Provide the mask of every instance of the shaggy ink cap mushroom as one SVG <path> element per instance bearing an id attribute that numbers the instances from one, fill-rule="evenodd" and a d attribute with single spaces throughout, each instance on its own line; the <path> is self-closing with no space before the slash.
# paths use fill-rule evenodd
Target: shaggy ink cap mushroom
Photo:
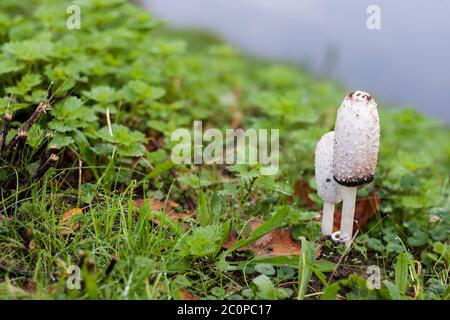
<path id="1" fill-rule="evenodd" d="M 340 186 L 333 178 L 333 167 L 334 145 L 334 132 L 332 131 L 322 136 L 316 147 L 315 156 L 315 175 L 317 192 L 320 198 L 325 202 L 333 204 L 337 204 L 343 200 L 339 191 Z"/>
<path id="2" fill-rule="evenodd" d="M 342 201 L 342 197 L 340 191 L 341 187 L 333 178 L 333 168 L 334 146 L 334 132 L 329 132 L 321 138 L 317 145 L 315 155 L 315 169 L 316 187 L 318 195 L 324 201 L 323 205 L 321 229 L 323 236 L 331 236 L 333 231 L 334 218 L 335 204 Z"/>
<path id="3" fill-rule="evenodd" d="M 337 112 L 335 130 L 334 153 L 334 180 L 345 187 L 354 187 L 370 183 L 374 178 L 377 163 L 379 147 L 380 131 L 379 119 L 376 102 L 368 93 L 361 91 L 356 91 L 346 96 Z"/>

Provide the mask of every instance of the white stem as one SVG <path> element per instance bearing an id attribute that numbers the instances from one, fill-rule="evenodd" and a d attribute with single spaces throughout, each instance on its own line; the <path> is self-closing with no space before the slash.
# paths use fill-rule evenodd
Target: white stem
<path id="1" fill-rule="evenodd" d="M 327 236 L 332 234 L 333 230 L 334 213 L 335 205 L 331 203 L 325 202 L 324 203 L 323 207 L 322 222 L 322 231 L 323 235 Z"/>
<path id="2" fill-rule="evenodd" d="M 345 244 L 348 248 L 351 246 L 352 242 L 353 226 L 355 210 L 356 195 L 357 191 L 357 187 L 341 187 L 341 193 L 343 200 L 341 220 L 340 231 L 340 238 L 342 239 L 346 238 Z"/>

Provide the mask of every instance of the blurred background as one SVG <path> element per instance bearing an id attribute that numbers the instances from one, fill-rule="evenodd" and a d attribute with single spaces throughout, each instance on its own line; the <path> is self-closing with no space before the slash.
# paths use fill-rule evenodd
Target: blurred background
<path id="1" fill-rule="evenodd" d="M 382 104 L 413 107 L 450 124 L 450 0 L 425 1 L 421 0 L 396 1 L 388 0 L 347 0 L 343 1 L 329 0 L 140 0 L 151 12 L 167 22 L 169 26 L 184 28 L 197 28 L 215 32 L 247 54 L 279 61 L 300 64 L 317 76 L 335 79 L 351 90 L 360 89 L 370 91 Z M 371 14 L 366 12 L 369 5 L 377 5 L 381 11 L 381 30 L 369 30 L 366 23 Z"/>

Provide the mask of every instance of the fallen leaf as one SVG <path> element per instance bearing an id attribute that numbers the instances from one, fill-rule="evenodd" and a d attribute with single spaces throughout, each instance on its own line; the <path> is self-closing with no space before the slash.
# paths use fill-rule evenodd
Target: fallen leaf
<path id="1" fill-rule="evenodd" d="M 193 217 L 193 212 L 188 211 L 178 212 L 174 209 L 180 206 L 175 202 L 168 199 L 166 209 L 165 215 L 166 214 L 168 218 L 175 222 L 183 222 L 189 218 Z M 134 200 L 134 206 L 137 208 L 142 208 L 146 203 L 151 206 L 153 210 L 160 211 L 164 211 L 165 202 L 158 200 L 154 200 L 149 198 L 147 199 L 138 199 Z M 157 224 L 161 223 L 156 216 L 152 215 L 151 214 L 150 220 Z M 185 223 L 185 228 L 188 227 Z"/>
<path id="2" fill-rule="evenodd" d="M 57 288 L 56 284 L 51 284 L 50 286 L 49 284 L 48 291 L 50 294 L 54 294 L 56 292 Z"/>
<path id="3" fill-rule="evenodd" d="M 149 198 L 145 199 L 135 199 L 134 202 L 134 206 L 138 208 L 142 208 L 145 204 L 149 204 L 154 210 L 160 211 L 165 208 L 164 207 L 165 202 L 158 200 L 156 200 Z M 171 200 L 167 200 L 167 210 L 170 211 L 179 206 L 177 203 Z"/>
<path id="4" fill-rule="evenodd" d="M 58 230 L 61 235 L 66 236 L 70 234 L 79 229 L 80 225 L 80 222 L 72 223 L 71 222 L 74 217 L 78 215 L 82 215 L 84 211 L 80 208 L 71 208 L 65 212 L 59 222 Z"/>
<path id="5" fill-rule="evenodd" d="M 24 289 L 26 291 L 30 293 L 35 293 L 36 289 L 36 284 L 32 280 L 28 279 L 26 282 Z"/>
<path id="6" fill-rule="evenodd" d="M 314 206 L 315 202 L 311 199 L 309 198 L 309 194 L 313 191 L 309 185 L 306 181 L 300 180 L 295 183 L 294 187 L 294 191 L 293 198 L 296 199 L 302 200 L 305 204 L 306 207 Z"/>
<path id="7" fill-rule="evenodd" d="M 239 252 L 250 250 L 257 256 L 272 256 L 293 255 L 297 255 L 301 253 L 300 244 L 292 239 L 290 230 L 285 228 L 280 228 L 272 231 L 260 238 L 236 250 Z M 236 243 L 238 237 L 236 232 L 232 232 L 228 240 L 225 242 L 223 247 L 227 249 Z M 249 223 L 252 232 L 264 222 L 260 220 L 255 220 Z"/>
<path id="8" fill-rule="evenodd" d="M 154 130 L 150 130 L 145 133 L 145 134 L 148 140 L 148 142 L 146 146 L 146 149 L 151 152 L 160 149 L 164 144 L 164 136 Z"/>
<path id="9" fill-rule="evenodd" d="M 199 298 L 195 295 L 188 292 L 184 290 L 180 290 L 178 293 L 181 300 L 199 300 Z"/>
<path id="10" fill-rule="evenodd" d="M 32 239 L 28 244 L 27 246 L 28 250 L 33 251 L 35 250 L 36 246 L 36 244 L 34 240 Z"/>

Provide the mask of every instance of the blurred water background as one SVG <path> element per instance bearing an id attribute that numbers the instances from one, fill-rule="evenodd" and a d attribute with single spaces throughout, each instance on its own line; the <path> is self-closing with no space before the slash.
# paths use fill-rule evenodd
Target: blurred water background
<path id="1" fill-rule="evenodd" d="M 316 75 L 338 80 L 350 89 L 364 89 L 371 93 L 385 104 L 414 107 L 445 122 L 450 124 L 450 0 L 425 1 L 421 0 L 371 0 L 219 0 L 141 0 L 154 15 L 163 19 L 171 26 L 183 28 L 197 28 L 215 32 L 246 53 L 275 60 L 301 64 Z M 381 30 L 368 30 L 366 22 L 370 15 L 366 10 L 371 4 L 380 7 Z"/>

